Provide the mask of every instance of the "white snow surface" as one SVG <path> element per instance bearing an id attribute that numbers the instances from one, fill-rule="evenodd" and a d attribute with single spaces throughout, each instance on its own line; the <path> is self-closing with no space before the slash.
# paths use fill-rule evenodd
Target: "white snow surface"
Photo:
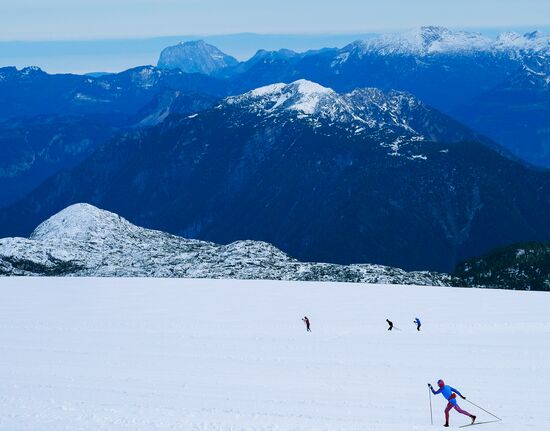
<path id="1" fill-rule="evenodd" d="M 0 429 L 12 431 L 185 430 L 298 430 L 425 431 L 442 428 L 445 403 L 441 396 L 433 398 L 434 426 L 430 426 L 429 398 L 426 383 L 442 378 L 476 403 L 503 418 L 502 422 L 478 426 L 478 430 L 513 431 L 550 429 L 547 394 L 550 377 L 550 297 L 547 293 L 428 287 L 262 281 L 157 279 L 35 278 L 0 278 Z M 492 418 L 461 399 L 458 404 L 478 415 L 479 422 Z M 468 423 L 468 419 L 453 411 L 450 419 L 452 428 Z M 312 332 L 307 334 L 300 319 L 306 314 L 312 322 Z M 387 332 L 385 318 L 391 318 L 400 331 Z M 417 315 L 423 322 L 422 331 L 417 333 L 412 322 Z"/>

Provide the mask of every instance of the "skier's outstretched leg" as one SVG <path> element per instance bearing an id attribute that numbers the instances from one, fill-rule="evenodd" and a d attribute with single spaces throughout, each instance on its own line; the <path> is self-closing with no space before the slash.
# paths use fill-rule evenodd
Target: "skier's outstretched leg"
<path id="1" fill-rule="evenodd" d="M 460 413 L 464 415 L 468 416 L 472 419 L 472 423 L 474 423 L 476 418 L 476 416 L 471 414 L 468 412 L 459 407 L 458 404 L 454 406 L 455 410 Z"/>

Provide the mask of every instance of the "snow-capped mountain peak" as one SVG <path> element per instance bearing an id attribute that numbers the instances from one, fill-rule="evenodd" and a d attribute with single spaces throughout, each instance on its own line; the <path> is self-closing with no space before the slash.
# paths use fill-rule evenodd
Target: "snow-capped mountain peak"
<path id="1" fill-rule="evenodd" d="M 256 127 L 272 126 L 276 122 L 281 128 L 291 124 L 302 124 L 314 130 L 316 134 L 327 136 L 337 135 L 380 142 L 380 147 L 389 148 L 392 156 L 406 156 L 420 141 L 449 142 L 457 142 L 475 139 L 477 135 L 459 124 L 451 124 L 448 118 L 406 92 L 392 91 L 386 93 L 376 88 L 360 88 L 348 93 L 341 93 L 307 80 L 299 80 L 289 84 L 277 83 L 255 89 L 241 95 L 228 98 L 214 109 L 226 110 L 224 114 L 232 116 L 231 124 L 242 125 L 243 113 L 255 115 L 257 119 L 244 121 L 247 125 L 252 124 Z"/>
<path id="2" fill-rule="evenodd" d="M 394 37 L 399 40 L 403 47 L 407 47 L 414 51 L 430 52 L 439 49 L 441 45 L 455 45 L 463 34 L 461 33 L 454 33 L 446 28 L 438 26 L 422 26 L 411 30 L 400 35 L 395 35 L 389 36 L 390 40 Z"/>
<path id="3" fill-rule="evenodd" d="M 510 50 L 514 51 L 535 52 L 548 55 L 550 52 L 550 37 L 537 30 L 522 35 L 514 32 L 506 32 L 499 35 L 494 42 L 495 49 L 503 51 Z"/>
<path id="4" fill-rule="evenodd" d="M 405 32 L 384 34 L 368 40 L 355 42 L 342 49 L 342 58 L 346 57 L 345 52 L 355 52 L 360 56 L 373 52 L 383 55 L 426 55 L 442 53 L 491 52 L 496 53 L 500 52 L 533 51 L 549 50 L 550 38 L 538 31 L 534 31 L 523 35 L 515 33 L 504 33 L 493 39 L 476 32 L 456 31 L 438 26 L 422 26 Z"/>
<path id="5" fill-rule="evenodd" d="M 382 54 L 407 54 L 426 55 L 431 53 L 461 51 L 481 49 L 485 49 L 490 46 L 491 42 L 490 38 L 485 37 L 478 33 L 465 32 L 461 31 L 452 31 L 446 28 L 437 26 L 423 26 L 401 33 L 384 34 L 379 37 L 364 41 L 357 44 L 364 53 L 371 51 L 375 51 Z"/>
<path id="6" fill-rule="evenodd" d="M 300 79 L 289 84 L 281 83 L 272 84 L 257 88 L 250 91 L 251 95 L 255 96 L 278 95 L 282 93 L 286 94 L 295 93 L 305 96 L 317 95 L 334 93 L 334 90 L 323 86 L 317 83 L 303 79 Z"/>
<path id="7" fill-rule="evenodd" d="M 60 239 L 67 240 L 81 241 L 104 240 L 110 238 L 118 231 L 131 231 L 134 226 L 126 220 L 115 214 L 95 207 L 85 203 L 80 203 L 69 206 L 51 217 L 39 225 L 33 232 L 29 238 L 43 241 Z"/>
<path id="8" fill-rule="evenodd" d="M 281 83 L 273 84 L 255 89 L 242 95 L 230 97 L 225 100 L 228 105 L 235 105 L 252 112 L 259 116 L 273 117 L 289 114 L 308 121 L 317 126 L 322 119 L 333 125 L 338 124 L 355 133 L 359 133 L 368 129 L 380 129 L 390 127 L 396 127 L 410 133 L 416 134 L 408 123 L 408 113 L 412 109 L 420 109 L 424 110 L 429 109 L 410 94 L 394 91 L 387 94 L 376 88 L 369 88 L 357 89 L 350 93 L 338 93 L 331 89 L 310 81 L 302 79 L 289 84 Z"/>
<path id="9" fill-rule="evenodd" d="M 235 104 L 246 103 L 255 111 L 262 111 L 271 113 L 279 111 L 295 111 L 304 115 L 312 115 L 321 111 L 323 106 L 333 104 L 339 102 L 339 96 L 334 90 L 322 86 L 316 83 L 302 79 L 289 84 L 279 83 L 269 85 L 252 90 L 242 95 L 228 98 L 226 100 L 228 104 Z"/>

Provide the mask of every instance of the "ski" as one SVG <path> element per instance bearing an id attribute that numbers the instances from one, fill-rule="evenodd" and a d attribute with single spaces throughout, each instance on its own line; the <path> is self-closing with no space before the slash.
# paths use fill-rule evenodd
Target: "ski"
<path id="1" fill-rule="evenodd" d="M 460 426 L 460 428 L 468 427 L 477 425 L 493 423 L 500 422 L 500 420 L 491 420 L 493 421 L 488 421 L 476 422 L 472 424 L 468 424 Z"/>

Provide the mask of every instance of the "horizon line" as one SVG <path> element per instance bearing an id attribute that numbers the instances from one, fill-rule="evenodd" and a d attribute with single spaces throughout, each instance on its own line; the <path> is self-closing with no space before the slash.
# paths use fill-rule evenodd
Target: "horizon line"
<path id="1" fill-rule="evenodd" d="M 434 24 L 424 24 L 422 25 L 407 27 L 388 27 L 384 29 L 336 31 L 294 32 L 285 32 L 281 33 L 271 32 L 266 33 L 250 31 L 237 32 L 233 33 L 216 33 L 174 34 L 142 36 L 122 36 L 124 37 L 109 36 L 98 38 L 69 38 L 65 39 L 61 38 L 53 39 L 0 39 L 0 43 L 40 43 L 91 42 L 129 41 L 140 40 L 149 40 L 180 37 L 185 38 L 206 38 L 219 37 L 242 36 L 300 36 L 304 37 L 327 36 L 348 36 L 362 34 L 370 34 L 375 35 L 389 33 L 400 32 L 423 27 L 441 27 L 453 30 L 471 29 L 471 31 L 478 30 L 503 30 L 508 29 L 508 31 L 530 28 L 534 31 L 546 31 L 550 30 L 550 24 L 501 25 L 479 26 L 446 26 Z"/>

